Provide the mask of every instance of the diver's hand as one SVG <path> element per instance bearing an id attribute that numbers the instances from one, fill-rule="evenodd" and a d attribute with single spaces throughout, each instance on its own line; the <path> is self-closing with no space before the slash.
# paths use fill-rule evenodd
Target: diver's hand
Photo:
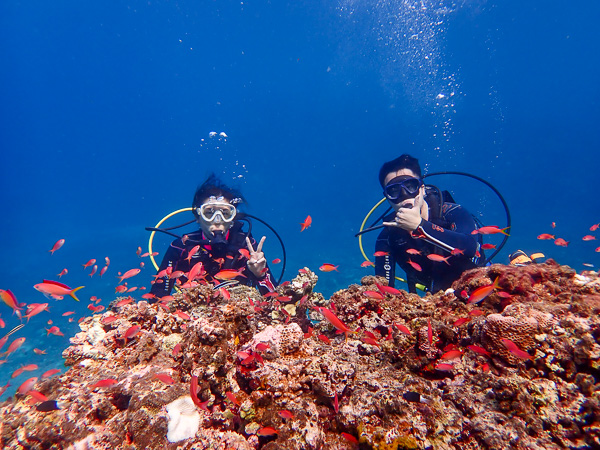
<path id="1" fill-rule="evenodd" d="M 423 196 L 420 195 L 415 198 L 405 200 L 400 206 L 397 211 L 393 222 L 383 222 L 383 226 L 398 227 L 410 232 L 415 231 L 422 221 L 421 211 L 424 201 Z"/>
<path id="2" fill-rule="evenodd" d="M 263 236 L 259 243 L 255 251 L 249 238 L 247 236 L 246 239 L 247 247 L 250 253 L 250 257 L 247 263 L 247 265 L 251 272 L 258 278 L 262 278 L 266 267 L 266 260 L 262 251 L 262 247 L 265 240 L 267 236 Z"/>

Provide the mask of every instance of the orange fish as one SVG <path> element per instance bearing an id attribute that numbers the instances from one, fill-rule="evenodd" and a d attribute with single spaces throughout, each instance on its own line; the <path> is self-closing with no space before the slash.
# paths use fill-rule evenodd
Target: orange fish
<path id="1" fill-rule="evenodd" d="M 131 269 L 127 271 L 122 275 L 119 273 L 118 279 L 119 277 L 120 279 L 119 283 L 120 282 L 121 284 L 124 279 L 132 278 L 131 277 L 135 276 L 140 273 L 141 270 L 137 268 L 135 269 Z"/>
<path id="2" fill-rule="evenodd" d="M 51 250 L 48 251 L 52 254 L 56 251 L 62 247 L 65 242 L 65 239 L 59 239 L 54 245 Z"/>
<path id="3" fill-rule="evenodd" d="M 237 398 L 232 392 L 228 391 L 226 394 L 227 398 L 233 403 L 238 406 L 242 405 L 241 404 L 239 400 Z"/>
<path id="4" fill-rule="evenodd" d="M 376 299 L 382 299 L 384 298 L 382 294 L 378 292 L 372 291 L 365 291 L 364 294 L 366 297 Z"/>
<path id="5" fill-rule="evenodd" d="M 361 267 L 364 267 L 375 266 L 375 264 L 373 262 L 369 261 L 365 261 L 361 263 Z"/>
<path id="6" fill-rule="evenodd" d="M 310 227 L 312 223 L 312 219 L 310 215 L 308 215 L 305 220 L 304 222 L 300 223 L 301 225 L 301 232 L 305 230 L 309 227 Z"/>
<path id="7" fill-rule="evenodd" d="M 595 224 L 590 227 L 590 231 L 596 231 L 600 226 L 600 222 L 599 224 Z"/>
<path id="8" fill-rule="evenodd" d="M 25 337 L 21 337 L 14 340 L 3 354 L 4 355 L 8 355 L 12 353 L 20 347 L 22 346 L 26 339 Z"/>
<path id="9" fill-rule="evenodd" d="M 55 281 L 47 280 L 43 280 L 43 282 L 38 284 L 34 285 L 34 288 L 45 295 L 60 299 L 69 294 L 74 300 L 79 301 L 75 294 L 75 292 L 83 288 L 85 286 L 80 286 L 76 288 L 72 289 L 66 285 Z"/>
<path id="10" fill-rule="evenodd" d="M 105 274 L 108 268 L 108 265 L 107 265 L 105 266 L 101 269 L 101 270 L 99 274 L 101 278 L 104 274 Z"/>
<path id="11" fill-rule="evenodd" d="M 57 276 L 59 276 L 59 278 L 68 273 L 68 271 L 65 267 Z"/>
<path id="12" fill-rule="evenodd" d="M 153 379 L 154 378 L 168 385 L 172 385 L 174 383 L 174 379 L 167 374 L 165 373 L 157 373 L 153 375 Z"/>
<path id="13" fill-rule="evenodd" d="M 48 307 L 48 303 L 43 303 L 45 304 L 39 304 L 32 307 L 24 317 L 26 317 L 28 323 L 30 318 L 44 311 L 45 311 L 49 312 Z"/>
<path id="14" fill-rule="evenodd" d="M 555 238 L 555 236 L 550 234 L 545 233 L 537 236 L 537 239 L 542 240 L 554 240 Z"/>
<path id="15" fill-rule="evenodd" d="M 462 255 L 464 254 L 464 250 L 456 248 L 452 250 L 451 253 L 452 256 Z"/>
<path id="16" fill-rule="evenodd" d="M 38 380 L 38 378 L 37 377 L 33 377 L 31 378 L 30 378 L 20 385 L 20 387 L 16 390 L 21 394 L 25 394 L 31 390 Z"/>
<path id="17" fill-rule="evenodd" d="M 498 284 L 499 278 L 498 276 L 494 281 L 493 284 L 489 285 L 482 286 L 476 289 L 470 296 L 467 302 L 469 304 L 478 303 L 485 299 L 489 295 L 497 288 L 500 286 Z"/>
<path id="18" fill-rule="evenodd" d="M 509 234 L 505 231 L 510 228 L 509 227 L 503 228 L 502 229 L 497 226 L 485 226 L 478 229 L 472 231 L 471 234 L 496 234 L 501 233 L 506 235 L 509 236 Z"/>
<path id="19" fill-rule="evenodd" d="M 291 419 L 294 417 L 293 413 L 288 410 L 280 410 L 278 413 L 281 418 L 286 419 Z"/>
<path id="20" fill-rule="evenodd" d="M 185 259 L 189 262 L 191 262 L 192 257 L 197 253 L 201 246 L 200 245 L 196 245 L 189 251 L 187 256 Z"/>
<path id="21" fill-rule="evenodd" d="M 46 350 L 41 350 L 37 348 L 35 348 L 33 349 L 34 353 L 35 353 L 39 355 L 43 355 L 47 354 Z"/>
<path id="22" fill-rule="evenodd" d="M 141 329 L 141 325 L 133 325 L 125 332 L 122 338 L 126 344 L 128 339 L 132 339 L 133 338 L 139 333 Z"/>
<path id="23" fill-rule="evenodd" d="M 400 291 L 392 287 L 376 284 L 377 287 L 380 292 L 387 294 L 396 295 L 400 294 Z"/>
<path id="24" fill-rule="evenodd" d="M 246 276 L 241 273 L 245 270 L 245 266 L 237 270 L 233 269 L 225 269 L 220 271 L 216 274 L 213 277 L 219 280 L 230 280 L 236 278 L 240 276 L 245 278 Z"/>
<path id="25" fill-rule="evenodd" d="M 427 257 L 429 259 L 436 262 L 444 262 L 448 265 L 450 265 L 449 261 L 448 263 L 448 258 L 450 258 L 450 256 L 446 257 L 440 256 L 442 255 L 432 254 L 428 254 Z"/>
<path id="26" fill-rule="evenodd" d="M 591 235 L 587 235 L 582 238 L 584 241 L 595 240 L 596 238 L 596 237 Z"/>
<path id="27" fill-rule="evenodd" d="M 422 269 L 420 265 L 415 262 L 414 262 L 409 258 L 407 262 L 414 269 L 420 272 L 422 271 Z"/>
<path id="28" fill-rule="evenodd" d="M 324 272 L 338 271 L 339 273 L 338 269 L 339 265 L 337 266 L 332 265 L 334 264 L 325 263 L 319 267 L 319 271 L 320 270 Z"/>
<path id="29" fill-rule="evenodd" d="M 406 250 L 406 253 L 413 255 L 421 255 L 421 251 L 414 249 L 411 248 Z"/>
<path id="30" fill-rule="evenodd" d="M 569 241 L 567 241 L 561 238 L 558 238 L 554 241 L 555 245 L 560 246 L 567 247 L 569 243 Z"/>
<path id="31" fill-rule="evenodd" d="M 92 270 L 90 274 L 88 275 L 91 277 L 97 272 L 98 266 L 96 265 L 95 264 L 92 268 Z"/>
<path id="32" fill-rule="evenodd" d="M 381 251 L 376 251 L 374 254 L 375 257 L 380 257 L 389 255 L 389 252 Z"/>
<path id="33" fill-rule="evenodd" d="M 13 312 L 20 311 L 23 309 L 19 304 L 14 294 L 9 290 L 4 290 L 0 289 L 0 297 L 4 302 L 5 304 L 13 309 Z"/>
<path id="34" fill-rule="evenodd" d="M 249 259 L 250 259 L 250 254 L 248 250 L 243 248 L 242 248 L 238 250 L 239 252 L 244 258 Z"/>
<path id="35" fill-rule="evenodd" d="M 42 375 L 42 377 L 43 379 L 48 378 L 56 374 L 61 372 L 61 370 L 59 369 L 52 369 L 47 371 Z"/>

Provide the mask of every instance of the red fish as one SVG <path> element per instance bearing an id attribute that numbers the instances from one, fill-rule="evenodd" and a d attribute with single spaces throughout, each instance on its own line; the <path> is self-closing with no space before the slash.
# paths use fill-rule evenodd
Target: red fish
<path id="1" fill-rule="evenodd" d="M 323 334 L 320 334 L 316 337 L 320 340 L 326 344 L 330 344 L 330 341 L 328 337 Z"/>
<path id="2" fill-rule="evenodd" d="M 277 264 L 281 263 L 281 259 L 279 258 L 274 259 L 272 260 L 272 264 Z"/>
<path id="3" fill-rule="evenodd" d="M 122 283 L 124 279 L 127 279 L 132 277 L 135 276 L 140 273 L 141 270 L 138 268 L 134 268 L 136 269 L 131 269 L 127 271 L 122 275 L 119 273 L 120 276 L 117 277 L 120 279 L 119 282 Z"/>
<path id="4" fill-rule="evenodd" d="M 467 348 L 472 351 L 476 353 L 484 355 L 490 357 L 491 355 L 491 353 L 485 349 L 479 346 L 475 345 L 468 345 Z"/>
<path id="5" fill-rule="evenodd" d="M 189 262 L 191 262 L 192 257 L 197 253 L 201 246 L 199 245 L 197 245 L 190 249 L 186 258 L 185 259 Z"/>
<path id="6" fill-rule="evenodd" d="M 600 226 L 600 222 L 599 224 L 595 224 L 590 227 L 590 231 L 596 231 Z"/>
<path id="7" fill-rule="evenodd" d="M 100 388 L 109 387 L 115 385 L 117 382 L 117 380 L 112 378 L 106 378 L 108 379 L 103 379 L 98 381 L 94 384 L 90 386 L 90 389 Z"/>
<path id="8" fill-rule="evenodd" d="M 449 261 L 448 263 L 448 258 L 450 258 L 450 256 L 446 257 L 440 256 L 442 255 L 432 254 L 428 254 L 427 257 L 429 259 L 436 262 L 444 262 L 448 265 L 450 265 Z"/>
<path id="9" fill-rule="evenodd" d="M 550 234 L 545 233 L 537 236 L 537 239 L 540 240 L 554 240 L 555 238 L 555 236 Z"/>
<path id="10" fill-rule="evenodd" d="M 271 436 L 277 434 L 279 432 L 272 427 L 264 427 L 262 428 L 261 428 L 256 432 L 257 436 Z"/>
<path id="11" fill-rule="evenodd" d="M 325 263 L 319 267 L 319 271 L 320 270 L 324 272 L 339 271 L 338 269 L 339 265 L 337 266 L 332 265 L 334 264 Z"/>
<path id="12" fill-rule="evenodd" d="M 35 289 L 47 296 L 51 296 L 54 298 L 58 298 L 62 299 L 65 295 L 70 295 L 74 300 L 79 301 L 75 294 L 75 292 L 85 287 L 84 286 L 80 286 L 76 288 L 72 289 L 66 285 L 55 281 L 47 280 L 43 280 L 43 282 L 35 285 L 34 286 Z"/>
<path id="13" fill-rule="evenodd" d="M 397 323 L 394 323 L 394 325 L 398 330 L 407 335 L 411 335 L 411 331 L 405 326 Z"/>
<path id="14" fill-rule="evenodd" d="M 382 299 L 384 298 L 382 294 L 378 292 L 372 291 L 365 291 L 364 294 L 366 297 L 376 299 Z"/>
<path id="15" fill-rule="evenodd" d="M 195 405 L 201 409 L 205 410 L 210 412 L 207 406 L 209 401 L 201 402 L 197 396 L 198 386 L 198 378 L 195 374 L 191 377 L 190 388 L 190 395 Z"/>
<path id="16" fill-rule="evenodd" d="M 485 250 L 494 249 L 496 248 L 496 245 L 488 243 L 484 243 L 486 244 L 482 244 L 481 248 Z"/>
<path id="17" fill-rule="evenodd" d="M 132 339 L 133 338 L 139 333 L 141 329 L 141 325 L 133 325 L 125 332 L 122 338 L 126 344 L 128 339 Z"/>
<path id="18" fill-rule="evenodd" d="M 334 410 L 336 413 L 336 415 L 339 411 L 339 405 L 337 392 L 336 391 L 334 398 Z"/>
<path id="19" fill-rule="evenodd" d="M 82 265 L 84 269 L 93 265 L 96 263 L 96 259 L 90 259 L 88 262 Z"/>
<path id="20" fill-rule="evenodd" d="M 24 343 L 26 339 L 25 337 L 21 337 L 16 339 L 11 343 L 6 352 L 3 353 L 3 355 L 8 355 L 12 353 L 20 347 Z"/>
<path id="21" fill-rule="evenodd" d="M 509 234 L 505 231 L 510 228 L 508 227 L 502 229 L 497 226 L 485 226 L 478 229 L 472 231 L 471 234 L 496 234 L 501 233 L 506 235 L 509 236 Z"/>
<path id="22" fill-rule="evenodd" d="M 64 336 L 64 335 L 60 330 L 58 326 L 54 326 L 49 329 L 45 329 L 47 330 L 47 337 L 50 333 L 51 334 L 58 336 Z"/>
<path id="23" fill-rule="evenodd" d="M 32 377 L 23 382 L 17 390 L 20 394 L 25 394 L 31 390 L 38 380 L 38 378 L 36 377 Z"/>
<path id="24" fill-rule="evenodd" d="M 30 318 L 44 311 L 45 311 L 49 312 L 48 307 L 48 303 L 43 303 L 45 304 L 39 304 L 31 308 L 28 312 L 24 317 L 26 317 L 28 323 Z"/>
<path id="25" fill-rule="evenodd" d="M 355 331 L 350 330 L 332 311 L 324 307 L 315 307 L 334 327 L 342 332 L 346 335 L 346 339 L 348 333 L 354 333 Z"/>
<path id="26" fill-rule="evenodd" d="M 375 264 L 373 262 L 369 261 L 365 261 L 361 263 L 361 267 L 364 267 L 375 266 Z"/>
<path id="27" fill-rule="evenodd" d="M 158 380 L 168 385 L 172 385 L 174 383 L 174 379 L 166 373 L 157 373 L 153 375 L 153 378 Z"/>
<path id="28" fill-rule="evenodd" d="M 447 360 L 458 359 L 462 357 L 463 353 L 462 351 L 458 350 L 450 350 L 442 355 L 439 359 Z"/>
<path id="29" fill-rule="evenodd" d="M 485 313 L 481 310 L 477 309 L 474 309 L 469 312 L 469 315 L 475 317 L 483 315 Z"/>
<path id="30" fill-rule="evenodd" d="M 359 443 L 358 439 L 354 436 L 348 433 L 344 432 L 342 432 L 341 435 L 343 438 L 350 442 L 354 444 L 358 444 Z"/>
<path id="31" fill-rule="evenodd" d="M 500 340 L 507 349 L 514 355 L 521 359 L 528 359 L 530 360 L 534 358 L 530 355 L 530 354 L 525 351 L 521 349 L 512 341 L 506 338 L 501 338 Z"/>
<path id="32" fill-rule="evenodd" d="M 429 318 L 428 321 L 428 327 L 427 331 L 428 341 L 431 346 L 433 343 L 433 333 L 432 326 Z"/>
<path id="33" fill-rule="evenodd" d="M 239 400 L 237 398 L 232 392 L 228 391 L 226 394 L 227 398 L 233 403 L 238 406 L 242 405 L 241 404 Z"/>
<path id="34" fill-rule="evenodd" d="M 48 378 L 51 377 L 56 374 L 61 372 L 61 370 L 59 369 L 52 369 L 47 371 L 43 374 L 42 375 L 42 379 Z"/>
<path id="35" fill-rule="evenodd" d="M 396 295 L 400 294 L 400 291 L 392 287 L 376 284 L 377 287 L 380 292 L 387 294 Z"/>
<path id="36" fill-rule="evenodd" d="M 65 242 L 65 239 L 59 239 L 54 245 L 51 250 L 48 251 L 52 254 L 56 251 L 62 247 Z"/>
<path id="37" fill-rule="evenodd" d="M 119 307 L 120 307 L 124 306 L 133 302 L 133 298 L 132 297 L 128 297 L 126 298 L 121 300 L 114 306 Z"/>
<path id="38" fill-rule="evenodd" d="M 250 259 L 250 254 L 248 250 L 243 248 L 242 248 L 237 251 L 245 258 L 248 259 Z"/>
<path id="39" fill-rule="evenodd" d="M 278 413 L 281 418 L 284 419 L 288 420 L 293 418 L 294 417 L 293 413 L 288 410 L 280 410 Z"/>
<path id="40" fill-rule="evenodd" d="M 414 249 L 411 248 L 406 250 L 406 253 L 413 255 L 421 255 L 421 251 Z"/>
<path id="41" fill-rule="evenodd" d="M 310 227 L 312 223 L 312 219 L 310 215 L 308 215 L 305 220 L 304 222 L 300 223 L 301 225 L 301 232 L 305 230 L 309 227 Z"/>
<path id="42" fill-rule="evenodd" d="M 184 320 L 190 320 L 190 316 L 186 313 L 180 310 L 177 310 L 172 314 Z"/>
<path id="43" fill-rule="evenodd" d="M 363 342 L 367 344 L 372 345 L 379 347 L 380 345 L 377 341 L 377 340 L 371 337 L 367 336 L 366 336 L 361 339 L 362 341 Z"/>
<path id="44" fill-rule="evenodd" d="M 257 344 L 255 348 L 258 351 L 265 351 L 270 348 L 270 346 L 269 344 L 264 342 L 261 342 Z"/>
<path id="45" fill-rule="evenodd" d="M 456 248 L 451 251 L 451 255 L 454 256 L 460 255 L 464 255 L 464 250 Z"/>
<path id="46" fill-rule="evenodd" d="M 106 266 L 109 266 L 110 264 L 110 259 L 109 257 L 105 257 L 105 262 Z"/>
<path id="47" fill-rule="evenodd" d="M 68 270 L 65 268 L 57 275 L 59 278 L 68 273 Z"/>
<path id="48" fill-rule="evenodd" d="M 92 276 L 97 272 L 98 266 L 96 265 L 95 264 L 92 268 L 92 270 L 89 275 L 90 277 L 94 277 Z"/>
<path id="49" fill-rule="evenodd" d="M 441 371 L 448 372 L 453 370 L 454 368 L 455 367 L 451 364 L 441 363 L 442 364 L 437 364 L 435 367 L 436 370 Z"/>
<path id="50" fill-rule="evenodd" d="M 597 247 L 595 250 L 595 252 L 600 252 L 600 247 Z"/>
<path id="51" fill-rule="evenodd" d="M 389 255 L 389 252 L 381 251 L 376 251 L 374 254 L 375 257 L 380 257 Z"/>
<path id="52" fill-rule="evenodd" d="M 110 315 L 108 316 L 104 316 L 106 317 L 102 318 L 101 323 L 105 325 L 112 323 L 117 320 L 118 320 L 119 317 L 114 315 Z"/>
<path id="53" fill-rule="evenodd" d="M 569 243 L 569 241 L 567 241 L 562 238 L 558 238 L 554 241 L 555 245 L 560 246 L 567 247 Z"/>
<path id="54" fill-rule="evenodd" d="M 33 349 L 34 353 L 35 353 L 39 355 L 43 355 L 47 354 L 46 350 L 41 350 L 37 348 L 35 348 Z"/>
<path id="55" fill-rule="evenodd" d="M 583 236 L 582 240 L 586 241 L 595 240 L 596 240 L 596 237 L 592 235 L 585 235 L 587 236 Z"/>
<path id="56" fill-rule="evenodd" d="M 455 327 L 459 327 L 470 321 L 470 318 L 460 318 L 454 322 L 453 325 Z"/>
<path id="57" fill-rule="evenodd" d="M 422 271 L 422 269 L 420 265 L 415 262 L 414 262 L 409 258 L 407 262 L 412 268 L 420 272 Z"/>
<path id="58" fill-rule="evenodd" d="M 469 304 L 478 303 L 485 299 L 489 295 L 497 288 L 500 286 L 498 284 L 499 278 L 498 276 L 491 285 L 487 285 L 477 288 L 470 296 L 467 302 Z"/>

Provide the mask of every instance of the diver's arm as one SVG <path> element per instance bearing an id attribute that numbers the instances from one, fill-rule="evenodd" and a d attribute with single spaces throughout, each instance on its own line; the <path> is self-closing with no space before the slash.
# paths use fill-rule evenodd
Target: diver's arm
<path id="1" fill-rule="evenodd" d="M 474 220 L 468 211 L 460 206 L 457 205 L 444 215 L 444 219 L 453 225 L 454 230 L 443 228 L 433 223 L 423 219 L 415 231 L 410 234 L 414 238 L 421 238 L 441 249 L 451 252 L 455 249 L 461 249 L 464 253 L 464 257 L 470 258 L 474 257 L 478 246 L 476 237 L 470 233 L 476 229 Z"/>
<path id="2" fill-rule="evenodd" d="M 387 254 L 375 257 L 375 275 L 387 278 L 389 287 L 394 287 L 395 281 L 395 260 L 392 254 L 392 249 L 389 243 L 388 236 L 389 238 L 389 229 L 384 229 L 378 236 L 375 247 L 376 252 L 383 252 Z"/>

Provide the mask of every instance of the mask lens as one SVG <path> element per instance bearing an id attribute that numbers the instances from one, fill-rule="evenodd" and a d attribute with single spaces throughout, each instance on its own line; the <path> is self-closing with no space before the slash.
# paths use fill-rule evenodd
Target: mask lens
<path id="1" fill-rule="evenodd" d="M 201 205 L 198 212 L 205 221 L 209 222 L 213 222 L 217 217 L 226 222 L 229 222 L 233 220 L 236 214 L 236 208 L 232 205 L 225 203 L 217 204 L 219 203 L 208 203 Z"/>
<path id="2" fill-rule="evenodd" d="M 402 176 L 392 180 L 384 189 L 384 194 L 391 202 L 398 203 L 408 198 L 414 198 L 417 194 L 422 184 L 421 180 L 417 178 Z"/>

